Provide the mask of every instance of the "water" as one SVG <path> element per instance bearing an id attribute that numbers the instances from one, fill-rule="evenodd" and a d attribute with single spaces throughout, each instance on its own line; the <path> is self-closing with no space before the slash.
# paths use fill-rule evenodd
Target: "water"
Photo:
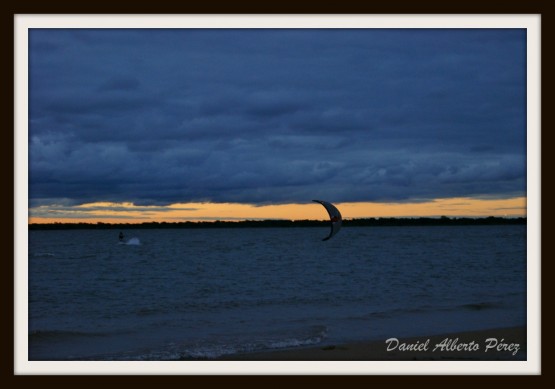
<path id="1" fill-rule="evenodd" d="M 125 231 L 128 244 L 119 244 L 116 230 L 29 231 L 29 360 L 168 360 L 194 358 L 214 358 L 227 354 L 314 345 L 322 346 L 360 340 L 373 340 L 526 324 L 526 226 L 451 226 L 447 227 L 346 227 L 334 238 L 325 242 L 320 241 L 329 231 L 325 228 L 293 228 L 134 230 Z"/>

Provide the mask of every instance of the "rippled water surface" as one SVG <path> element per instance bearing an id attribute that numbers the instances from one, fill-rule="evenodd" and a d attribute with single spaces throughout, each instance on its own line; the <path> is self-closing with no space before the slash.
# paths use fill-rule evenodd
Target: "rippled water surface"
<path id="1" fill-rule="evenodd" d="M 230 353 L 403 336 L 526 324 L 526 226 L 451 226 L 447 227 L 349 227 L 327 242 L 320 239 L 328 233 L 326 228 L 295 228 L 128 230 L 126 244 L 119 244 L 116 230 L 29 231 L 29 360 L 76 359 L 163 360 L 185 358 L 211 358 Z"/>

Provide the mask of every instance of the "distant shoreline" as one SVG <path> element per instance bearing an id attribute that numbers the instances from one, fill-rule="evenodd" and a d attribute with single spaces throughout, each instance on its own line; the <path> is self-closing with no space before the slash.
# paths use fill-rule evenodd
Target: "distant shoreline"
<path id="1" fill-rule="evenodd" d="M 330 221 L 304 220 L 260 220 L 226 221 L 215 220 L 217 221 L 181 222 L 161 222 L 127 223 L 35 223 L 29 224 L 29 230 L 57 230 L 80 229 L 164 229 L 187 228 L 267 228 L 316 227 L 328 226 Z M 527 225 L 527 219 L 522 217 L 514 218 L 495 217 L 469 218 L 451 218 L 443 216 L 439 218 L 424 217 L 418 218 L 367 218 L 343 220 L 343 226 L 348 227 L 419 226 L 472 226 L 495 225 Z"/>

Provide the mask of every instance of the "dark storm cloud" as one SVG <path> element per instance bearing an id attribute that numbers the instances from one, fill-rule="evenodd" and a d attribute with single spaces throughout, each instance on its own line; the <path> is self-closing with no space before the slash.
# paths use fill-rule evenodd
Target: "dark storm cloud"
<path id="1" fill-rule="evenodd" d="M 524 30 L 209 30 L 36 30 L 30 31 L 30 114 L 29 118 L 30 202 L 55 202 L 61 198 L 76 204 L 94 201 L 132 201 L 139 205 L 165 205 L 176 202 L 201 201 L 266 203 L 279 202 L 305 202 L 317 196 L 335 201 L 410 201 L 443 197 L 478 196 L 504 197 L 526 194 L 526 35 Z"/>
<path id="2" fill-rule="evenodd" d="M 132 77 L 121 76 L 119 77 L 114 77 L 109 80 L 103 85 L 100 88 L 100 90 L 114 91 L 123 90 L 135 90 L 139 87 L 140 83 L 136 78 Z"/>
<path id="3" fill-rule="evenodd" d="M 187 211 L 195 211 L 199 208 L 171 207 L 150 206 L 148 207 L 135 206 L 131 208 L 123 206 L 112 205 L 77 207 L 71 201 L 49 200 L 50 201 L 34 202 L 31 206 L 31 215 L 34 217 L 42 217 L 46 218 L 59 217 L 78 219 L 100 219 L 104 218 L 133 219 L 143 218 L 148 217 L 160 212 Z M 129 212 L 133 212 L 135 215 L 130 215 Z M 135 214 L 140 213 L 139 217 Z M 99 211 L 104 213 L 98 213 Z"/>

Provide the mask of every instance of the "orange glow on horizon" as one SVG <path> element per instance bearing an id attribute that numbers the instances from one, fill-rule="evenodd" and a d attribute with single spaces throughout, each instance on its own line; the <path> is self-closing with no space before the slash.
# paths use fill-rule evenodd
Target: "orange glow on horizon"
<path id="1" fill-rule="evenodd" d="M 126 223 L 204 221 L 232 221 L 266 219 L 307 220 L 324 220 L 327 216 L 325 209 L 320 205 L 312 202 L 304 204 L 256 205 L 233 203 L 184 203 L 165 206 L 136 206 L 131 203 L 115 203 L 99 202 L 70 207 L 42 206 L 29 209 L 29 223 Z M 484 199 L 462 198 L 438 199 L 424 202 L 402 203 L 334 203 L 340 210 L 344 219 L 395 217 L 485 217 L 489 216 L 506 217 L 526 217 L 526 196 L 506 199 Z"/>

